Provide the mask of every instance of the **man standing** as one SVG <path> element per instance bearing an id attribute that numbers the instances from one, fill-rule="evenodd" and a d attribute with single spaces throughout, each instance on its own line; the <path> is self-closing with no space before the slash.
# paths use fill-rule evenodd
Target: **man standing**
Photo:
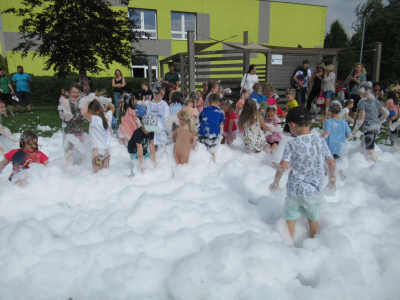
<path id="1" fill-rule="evenodd" d="M 23 68 L 22 66 L 18 66 L 17 69 L 18 73 L 14 74 L 12 78 L 13 84 L 17 87 L 16 94 L 17 98 L 18 98 L 16 115 L 20 114 L 21 105 L 24 101 L 26 105 L 28 110 L 29 115 L 34 113 L 31 111 L 30 98 L 30 88 L 32 84 L 32 79 L 30 75 L 26 73 L 24 73 Z"/>
<path id="2" fill-rule="evenodd" d="M 165 76 L 165 80 L 173 84 L 175 84 L 177 89 L 179 88 L 179 76 L 178 74 L 174 72 L 175 68 L 175 66 L 173 62 L 172 62 L 170 63 L 169 64 L 169 68 L 170 72 L 166 73 Z"/>
<path id="3" fill-rule="evenodd" d="M 306 100 L 306 94 L 309 94 L 310 90 L 311 80 L 311 71 L 312 70 L 308 69 L 309 64 L 309 61 L 307 59 L 302 62 L 303 66 L 298 66 L 294 73 L 293 80 L 295 82 L 296 94 L 296 99 L 299 105 L 301 106 L 305 106 Z"/>

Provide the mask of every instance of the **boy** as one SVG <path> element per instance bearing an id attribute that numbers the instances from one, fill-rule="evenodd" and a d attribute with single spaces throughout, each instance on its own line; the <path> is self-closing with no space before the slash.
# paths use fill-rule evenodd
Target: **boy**
<path id="1" fill-rule="evenodd" d="M 266 96 L 262 94 L 263 90 L 263 85 L 260 83 L 258 82 L 253 85 L 253 91 L 249 98 L 256 99 L 258 104 L 263 101 L 267 101 L 267 100 Z"/>
<path id="2" fill-rule="evenodd" d="M 158 121 L 156 115 L 149 113 L 144 116 L 142 120 L 143 126 L 135 130 L 128 144 L 127 148 L 131 158 L 131 160 L 139 160 L 141 171 L 144 173 L 146 169 L 144 158 L 149 157 L 150 155 L 147 148 L 150 148 L 151 155 L 153 159 L 155 168 L 157 166 L 156 157 L 156 153 L 154 143 L 154 132 L 158 132 Z"/>
<path id="3" fill-rule="evenodd" d="M 289 125 L 291 131 L 296 137 L 288 142 L 285 147 L 281 162 L 276 172 L 275 179 L 273 183 L 270 187 L 271 192 L 275 193 L 279 192 L 279 182 L 284 172 L 292 164 L 287 183 L 287 196 L 285 200 L 285 212 L 289 233 L 293 238 L 296 221 L 305 213 L 308 219 L 310 230 L 310 237 L 313 238 L 317 231 L 319 210 L 318 204 L 323 198 L 323 179 L 325 168 L 325 161 L 327 161 L 330 176 L 328 188 L 335 192 L 336 172 L 336 164 L 324 139 L 315 135 L 310 133 L 310 127 L 311 123 L 308 111 L 305 107 L 294 107 L 287 114 L 286 121 Z"/>
<path id="4" fill-rule="evenodd" d="M 268 106 L 269 108 L 269 105 L 267 101 L 263 101 L 259 103 L 261 104 L 260 105 L 259 112 L 260 114 L 265 121 L 266 118 L 266 110 Z"/>
<path id="5" fill-rule="evenodd" d="M 220 96 L 217 94 L 211 94 L 209 97 L 209 106 L 205 108 L 201 113 L 199 117 L 200 124 L 198 133 L 199 137 L 199 142 L 204 144 L 211 153 L 213 161 L 215 162 L 215 158 L 214 154 L 216 146 L 219 144 L 219 136 L 223 130 L 223 126 L 225 122 L 225 116 L 223 111 L 218 107 L 220 100 Z"/>
<path id="6" fill-rule="evenodd" d="M 294 89 L 289 89 L 286 93 L 286 98 L 288 101 L 284 110 L 284 115 L 283 115 L 285 118 L 288 112 L 291 108 L 298 107 L 298 104 L 296 100 L 295 101 L 296 90 Z M 290 132 L 290 129 L 287 122 L 286 123 L 284 127 L 283 132 Z"/>
<path id="7" fill-rule="evenodd" d="M 153 97 L 153 93 L 152 92 L 149 88 L 149 82 L 147 81 L 143 81 L 141 86 L 143 91 L 142 92 L 142 100 L 143 102 L 147 100 L 151 101 Z"/>

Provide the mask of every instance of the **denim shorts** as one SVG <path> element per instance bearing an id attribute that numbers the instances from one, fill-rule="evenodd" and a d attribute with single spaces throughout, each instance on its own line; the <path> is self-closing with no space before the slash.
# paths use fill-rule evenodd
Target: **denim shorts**
<path id="1" fill-rule="evenodd" d="M 324 98 L 327 99 L 327 98 L 333 100 L 334 100 L 334 92 L 330 90 L 326 91 L 324 93 Z"/>
<path id="2" fill-rule="evenodd" d="M 29 105 L 30 103 L 30 92 L 22 91 L 16 91 L 16 95 L 19 101 L 18 100 L 18 105 L 21 105 L 24 101 L 26 105 Z"/>
<path id="3" fill-rule="evenodd" d="M 319 208 L 318 204 L 310 204 L 306 207 L 298 203 L 297 198 L 301 198 L 299 197 L 287 197 L 285 200 L 285 216 L 287 221 L 295 220 L 299 219 L 301 216 L 305 214 L 308 219 L 314 222 L 318 220 L 319 214 Z"/>

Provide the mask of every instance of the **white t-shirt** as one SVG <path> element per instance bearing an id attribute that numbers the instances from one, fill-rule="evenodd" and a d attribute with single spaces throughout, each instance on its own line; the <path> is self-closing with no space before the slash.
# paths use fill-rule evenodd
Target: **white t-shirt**
<path id="1" fill-rule="evenodd" d="M 306 135 L 301 135 L 287 142 L 283 153 L 282 160 L 285 161 L 290 162 L 292 166 L 289 175 L 287 186 L 287 197 L 293 197 L 300 196 L 306 198 L 313 198 L 313 196 L 319 196 L 323 195 L 323 179 L 325 167 L 325 161 L 333 157 L 324 139 L 313 134 L 308 134 Z M 310 199 L 310 203 L 314 200 Z"/>
<path id="2" fill-rule="evenodd" d="M 349 113 L 349 109 L 347 108 L 343 108 L 339 114 L 340 119 L 345 119 L 346 112 L 347 113 Z"/>
<path id="3" fill-rule="evenodd" d="M 154 140 L 154 144 L 157 145 L 169 144 L 169 139 L 167 133 L 167 128 L 167 123 L 170 119 L 170 110 L 168 104 L 164 101 L 158 102 L 160 103 L 155 103 L 154 100 L 153 100 L 148 103 L 147 107 L 146 114 L 149 113 L 155 114 L 158 120 L 158 123 L 159 131 L 155 133 Z M 172 122 L 171 124 L 171 129 L 172 127 Z"/>
<path id="4" fill-rule="evenodd" d="M 304 78 L 304 83 L 303 87 L 307 87 L 308 85 L 308 80 L 310 76 L 311 78 L 312 73 L 310 69 L 307 69 L 307 76 L 308 77 Z M 299 70 L 299 71 L 296 72 L 297 78 L 299 79 L 303 76 L 303 72 Z M 301 80 L 300 81 L 301 83 Z"/>
<path id="5" fill-rule="evenodd" d="M 112 119 L 112 112 L 108 111 L 105 115 L 107 119 L 108 128 L 104 129 L 103 123 L 101 117 L 92 115 L 92 120 L 89 127 L 89 133 L 90 141 L 92 149 L 96 148 L 100 155 L 104 155 L 110 149 L 111 139 L 111 135 L 110 130 Z"/>
<path id="6" fill-rule="evenodd" d="M 251 94 L 253 91 L 253 85 L 258 82 L 259 82 L 257 74 L 251 75 L 247 73 L 243 76 L 240 86 L 245 88 L 249 90 Z"/>

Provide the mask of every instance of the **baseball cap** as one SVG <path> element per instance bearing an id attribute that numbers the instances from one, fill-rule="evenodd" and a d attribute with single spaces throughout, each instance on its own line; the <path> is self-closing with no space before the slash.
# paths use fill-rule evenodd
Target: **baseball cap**
<path id="1" fill-rule="evenodd" d="M 388 120 L 392 118 L 394 115 L 395 117 L 395 113 L 396 114 L 394 110 L 390 110 L 389 113 L 389 115 L 386 120 Z"/>
<path id="2" fill-rule="evenodd" d="M 296 106 L 298 107 L 291 108 L 287 114 L 285 123 L 294 122 L 292 123 L 297 123 L 301 121 L 307 120 L 311 120 L 311 118 L 309 116 L 309 111 L 304 107 Z"/>
<path id="3" fill-rule="evenodd" d="M 155 114 L 153 114 L 149 113 L 144 116 L 142 120 L 145 130 L 151 132 L 155 132 L 159 130 L 158 124 L 158 120 Z"/>
<path id="4" fill-rule="evenodd" d="M 260 108 L 263 109 L 267 109 L 265 108 L 269 107 L 269 105 L 267 101 L 262 101 L 258 104 L 260 104 Z"/>

